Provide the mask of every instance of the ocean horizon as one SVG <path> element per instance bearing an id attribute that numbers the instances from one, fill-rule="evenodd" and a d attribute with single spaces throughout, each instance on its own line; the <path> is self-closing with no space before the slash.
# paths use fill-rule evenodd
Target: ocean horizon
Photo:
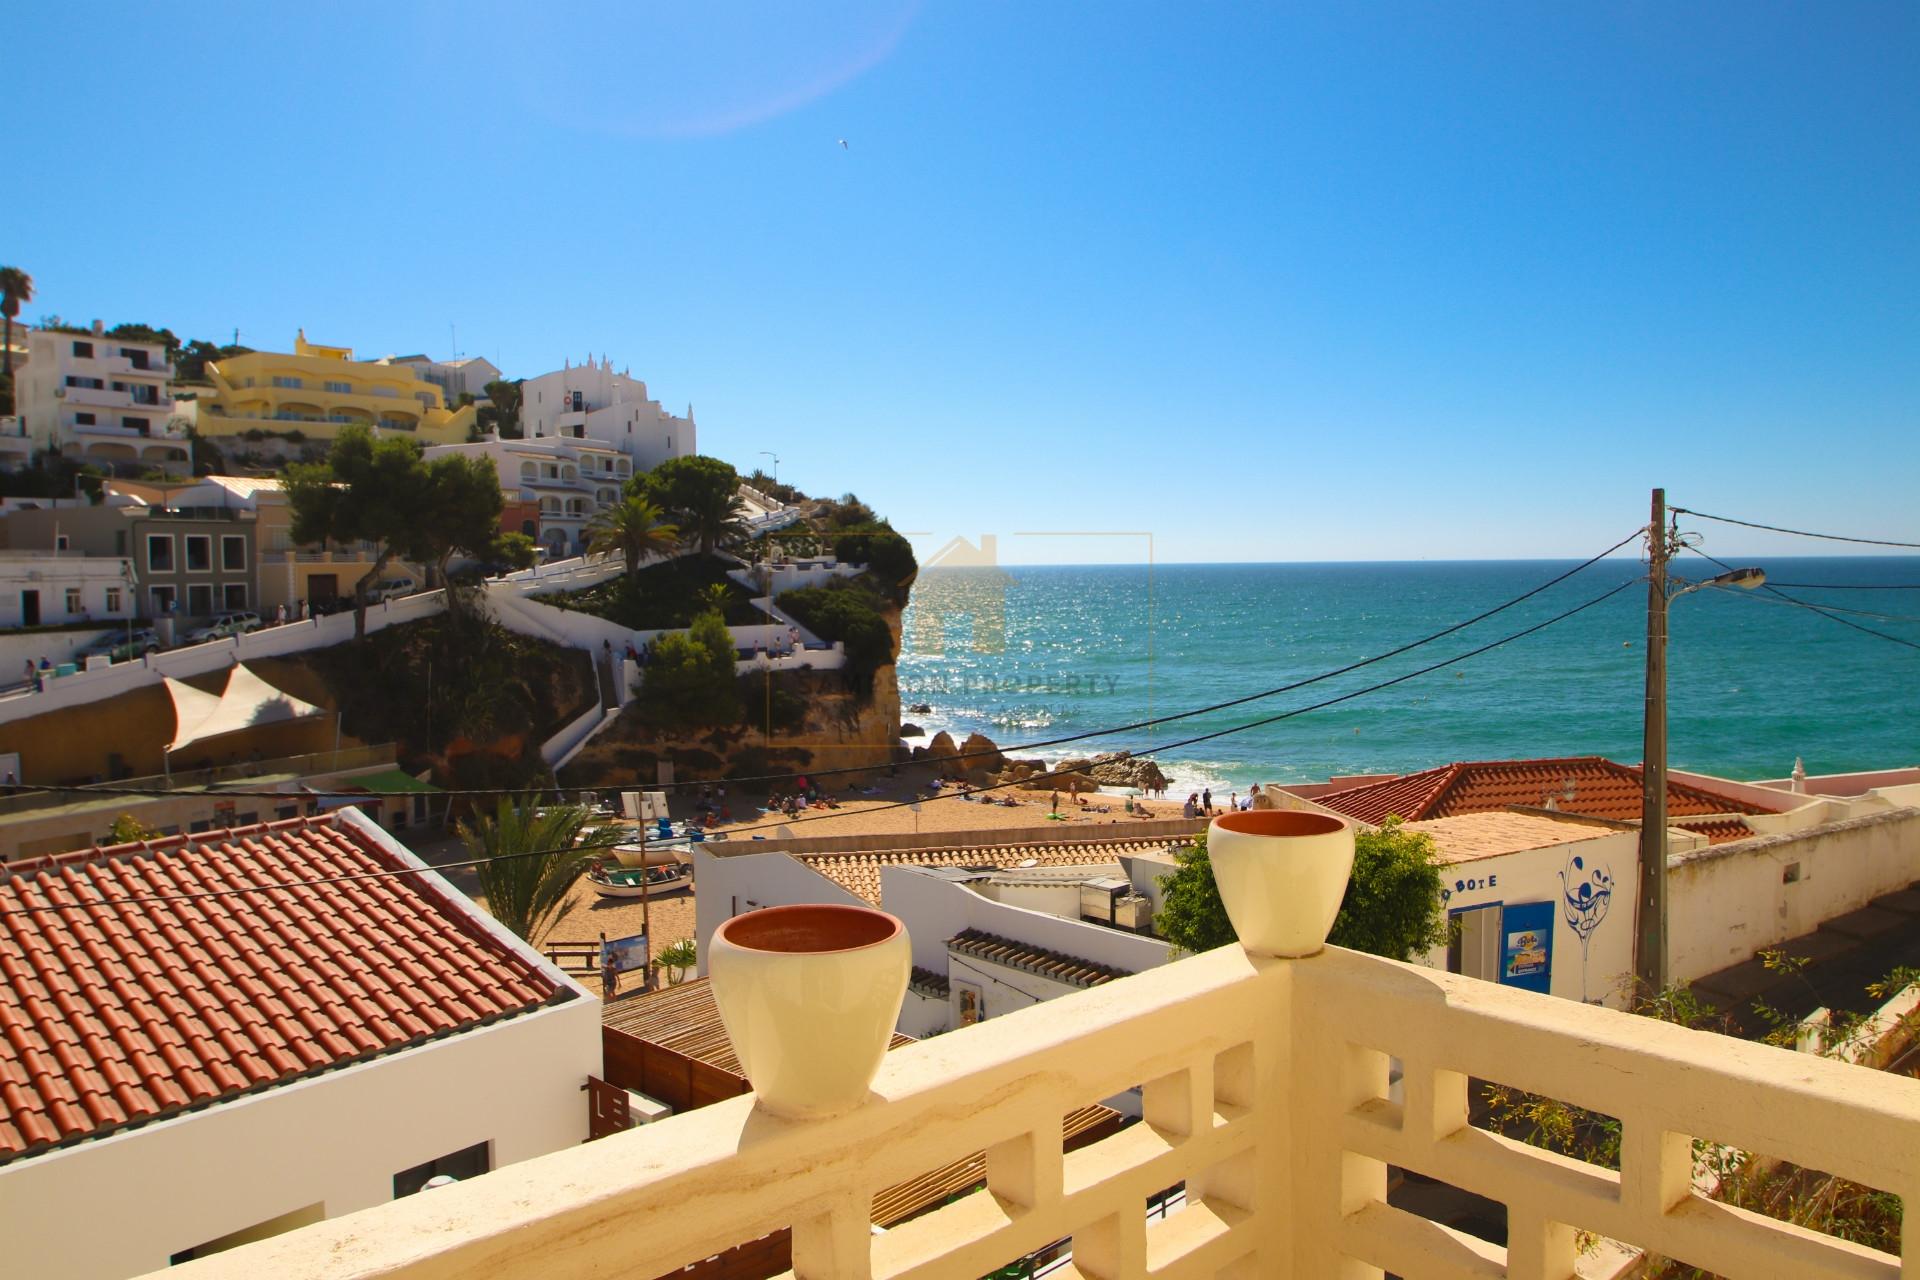
<path id="1" fill-rule="evenodd" d="M 985 733 L 1004 748 L 1146 720 L 1300 681 L 1375 656 L 1488 610 L 1573 568 L 1580 560 L 1409 560 L 1004 566 L 924 571 L 913 589 L 899 669 L 903 718 L 932 733 Z M 1534 597 L 1438 641 L 1367 667 L 1240 706 L 1148 728 L 1019 752 L 1051 761 L 1122 749 L 1155 756 L 1179 795 L 1190 790 L 1241 791 L 1253 782 L 1308 782 L 1339 774 L 1413 771 L 1459 760 L 1594 755 L 1635 763 L 1641 755 L 1646 595 L 1642 560 L 1604 559 Z M 1670 765 L 1740 779 L 1786 776 L 1797 757 L 1812 774 L 1920 763 L 1920 650 L 1855 628 L 1868 627 L 1920 647 L 1920 559 L 1909 555 L 1833 557 L 1746 557 L 1791 596 L 1842 612 L 1850 626 L 1763 592 L 1705 589 L 1672 601 L 1669 648 Z M 1459 663 L 1368 694 L 1359 691 L 1523 631 L 1619 587 L 1605 602 Z M 1690 555 L 1672 566 L 1689 581 L 1712 576 L 1720 567 Z M 1291 712 L 1291 717 L 1187 746 L 1169 744 Z M 1305 709 L 1353 693 L 1335 706 Z"/>

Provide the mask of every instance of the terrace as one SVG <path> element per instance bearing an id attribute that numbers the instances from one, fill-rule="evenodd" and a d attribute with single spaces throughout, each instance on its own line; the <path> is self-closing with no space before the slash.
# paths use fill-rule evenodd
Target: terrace
<path id="1" fill-rule="evenodd" d="M 891 1052 L 864 1106 L 831 1119 L 796 1123 L 766 1115 L 749 1095 L 187 1265 L 182 1277 L 655 1277 L 790 1227 L 794 1277 L 977 1277 L 1068 1237 L 1073 1261 L 1055 1275 L 1116 1280 L 1144 1277 L 1496 1277 L 1557 1280 L 1576 1275 L 1580 1231 L 1626 1241 L 1729 1277 L 1899 1277 L 1900 1259 L 1712 1201 L 1695 1188 L 1694 1140 L 1726 1144 L 1908 1197 L 1920 1194 L 1920 1082 L 1333 948 L 1302 960 L 1257 959 L 1229 946 Z M 1623 1124 L 1620 1172 L 1520 1144 L 1471 1122 L 1469 1079 L 1489 1080 L 1602 1111 Z M 1423 1173 L 1506 1204 L 1510 1231 L 1504 1248 L 1387 1204 L 1388 1165 Z M 982 1151 L 987 1189 L 877 1234 L 869 1226 L 877 1192 Z M 1088 1147 L 1063 1151 L 1062 1120 L 1070 1111 L 1142 1085 L 1144 1120 Z M 1149 1221 L 1148 1198 L 1184 1183 L 1186 1208 Z M 1920 1229 L 1908 1218 L 1903 1252 L 1920 1260 Z"/>

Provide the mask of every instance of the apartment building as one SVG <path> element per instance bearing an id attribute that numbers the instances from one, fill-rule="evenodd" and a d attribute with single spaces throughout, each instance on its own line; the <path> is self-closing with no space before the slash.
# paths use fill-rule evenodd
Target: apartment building
<path id="1" fill-rule="evenodd" d="M 0 550 L 0 629 L 83 622 L 123 620 L 133 615 L 136 595 L 131 563 L 124 557 L 93 557 L 42 550 Z"/>
<path id="2" fill-rule="evenodd" d="M 648 470 L 666 459 L 696 453 L 697 435 L 691 404 L 685 416 L 674 415 L 649 395 L 645 382 L 631 377 L 627 371 L 614 371 L 606 358 L 528 379 L 522 385 L 521 422 L 528 439 L 555 437 L 597 440 L 618 450 L 629 458 L 636 470 Z"/>
<path id="3" fill-rule="evenodd" d="M 257 608 L 255 513 L 236 508 L 167 506 L 123 497 L 100 505 L 11 511 L 6 517 L 6 545 L 17 551 L 41 551 L 130 563 L 134 580 L 133 613 L 178 627 L 198 626 L 219 613 Z"/>
<path id="4" fill-rule="evenodd" d="M 361 424 L 382 432 L 400 432 L 429 444 L 465 441 L 475 421 L 474 407 L 449 408 L 444 390 L 407 364 L 355 361 L 352 349 L 308 343 L 303 331 L 297 334 L 293 353 L 253 352 L 206 365 L 211 389 L 200 393 L 195 405 L 195 427 L 202 435 L 218 442 L 242 439 L 257 444 L 274 437 L 297 443 L 330 441 L 344 425 Z"/>
<path id="5" fill-rule="evenodd" d="M 70 459 L 103 467 L 118 475 L 140 475 L 155 468 L 177 476 L 191 470 L 190 447 L 182 426 L 174 421 L 176 406 L 170 387 L 173 370 L 163 345 L 111 337 L 97 321 L 90 330 L 36 329 L 27 334 L 29 357 L 26 367 L 16 371 L 16 411 L 24 437 L 37 452 L 55 448 Z"/>
<path id="6" fill-rule="evenodd" d="M 478 456 L 487 458 L 496 469 L 506 503 L 502 531 L 525 533 L 556 558 L 577 554 L 585 549 L 585 527 L 597 511 L 620 500 L 624 484 L 635 471 L 633 460 L 618 449 L 595 439 L 550 437 L 507 440 L 494 436 L 475 443 L 429 447 L 424 454 L 429 461 L 441 456 Z"/>

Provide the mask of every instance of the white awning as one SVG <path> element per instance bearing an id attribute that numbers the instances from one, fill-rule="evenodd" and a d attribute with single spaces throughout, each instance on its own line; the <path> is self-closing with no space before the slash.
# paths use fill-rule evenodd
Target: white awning
<path id="1" fill-rule="evenodd" d="M 297 698 L 265 682 L 244 665 L 237 664 L 230 671 L 225 689 L 217 699 L 172 679 L 166 681 L 176 709 L 177 725 L 175 739 L 166 749 L 171 752 L 206 739 L 251 728 L 326 714 L 326 710 Z"/>

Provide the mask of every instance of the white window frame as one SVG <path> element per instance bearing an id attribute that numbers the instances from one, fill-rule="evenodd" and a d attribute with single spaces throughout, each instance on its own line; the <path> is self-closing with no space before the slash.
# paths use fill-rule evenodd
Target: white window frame
<path id="1" fill-rule="evenodd" d="M 153 614 L 156 618 L 169 616 L 169 604 L 177 605 L 178 597 L 177 588 L 171 585 L 156 585 L 149 588 Z"/>
<path id="2" fill-rule="evenodd" d="M 196 617 L 213 616 L 217 611 L 214 606 L 214 593 L 213 584 L 209 582 L 196 582 L 187 585 L 187 605 L 185 611 L 187 615 Z M 207 606 L 204 610 L 195 607 L 195 592 L 204 592 Z"/>
<path id="3" fill-rule="evenodd" d="M 71 615 L 80 613 L 84 611 L 84 592 L 82 588 L 76 587 L 69 587 L 64 589 L 64 597 L 66 612 Z"/>
<path id="4" fill-rule="evenodd" d="M 248 572 L 246 548 L 246 539 L 244 535 L 222 534 L 220 538 L 220 557 L 219 566 L 223 571 L 240 572 Z M 233 565 L 227 563 L 226 550 L 230 544 L 238 544 L 240 548 L 240 564 Z"/>
<path id="5" fill-rule="evenodd" d="M 220 590 L 222 612 L 236 612 L 247 611 L 251 607 L 248 598 L 248 588 L 246 583 L 223 583 Z"/>
<path id="6" fill-rule="evenodd" d="M 176 553 L 178 549 L 174 546 L 174 536 L 170 533 L 162 534 L 146 533 L 145 538 L 145 546 L 146 566 L 149 573 L 169 573 L 178 572 L 180 561 Z M 167 563 L 163 568 L 154 564 L 152 552 L 156 541 L 162 541 L 168 546 Z"/>
<path id="7" fill-rule="evenodd" d="M 113 615 L 119 613 L 122 607 L 121 600 L 121 588 L 116 586 L 105 587 L 105 611 Z"/>
<path id="8" fill-rule="evenodd" d="M 214 572 L 216 568 L 213 553 L 213 536 L 209 534 L 184 534 L 183 539 L 185 544 L 182 549 L 181 572 Z M 196 569 L 191 566 L 191 549 L 196 540 L 206 543 L 205 569 Z"/>

